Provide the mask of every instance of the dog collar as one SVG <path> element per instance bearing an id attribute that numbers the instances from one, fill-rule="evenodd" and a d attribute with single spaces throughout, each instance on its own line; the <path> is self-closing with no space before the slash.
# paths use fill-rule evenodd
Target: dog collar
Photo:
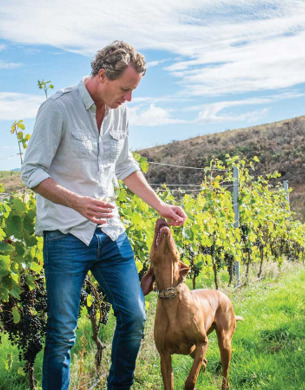
<path id="1" fill-rule="evenodd" d="M 182 285 L 183 282 L 184 284 L 184 281 L 182 281 L 175 287 L 170 287 L 164 290 L 157 290 L 158 296 L 159 298 L 164 299 L 169 299 L 174 298 L 181 289 Z"/>

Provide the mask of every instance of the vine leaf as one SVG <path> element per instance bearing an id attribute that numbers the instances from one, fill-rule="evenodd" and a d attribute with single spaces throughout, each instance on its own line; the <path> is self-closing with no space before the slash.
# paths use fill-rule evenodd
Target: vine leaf
<path id="1" fill-rule="evenodd" d="M 13 316 L 13 320 L 15 324 L 18 324 L 19 323 L 21 318 L 20 315 L 20 314 L 17 308 L 15 307 L 13 307 L 12 312 Z"/>

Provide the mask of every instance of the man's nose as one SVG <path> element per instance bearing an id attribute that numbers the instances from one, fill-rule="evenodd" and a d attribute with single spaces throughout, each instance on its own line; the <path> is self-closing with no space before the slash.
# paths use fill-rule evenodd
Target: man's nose
<path id="1" fill-rule="evenodd" d="M 124 100 L 129 101 L 133 100 L 132 99 L 132 91 L 130 91 L 124 94 Z"/>

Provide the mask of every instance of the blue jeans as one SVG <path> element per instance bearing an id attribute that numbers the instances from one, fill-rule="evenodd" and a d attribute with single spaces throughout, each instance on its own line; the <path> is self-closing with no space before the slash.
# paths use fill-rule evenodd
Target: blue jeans
<path id="1" fill-rule="evenodd" d="M 67 390 L 69 386 L 71 349 L 75 342 L 81 290 L 86 274 L 90 270 L 107 295 L 108 300 L 112 305 L 116 319 L 116 327 L 113 339 L 112 347 L 111 366 L 108 378 L 108 390 L 129 390 L 132 384 L 136 358 L 140 345 L 143 333 L 145 318 L 145 308 L 144 297 L 140 285 L 132 249 L 125 233 L 119 236 L 118 240 L 113 241 L 97 227 L 89 247 L 71 234 L 63 234 L 58 231 L 44 232 L 44 264 L 46 280 L 48 301 L 48 316 L 46 342 L 44 353 L 42 386 L 44 390 Z"/>

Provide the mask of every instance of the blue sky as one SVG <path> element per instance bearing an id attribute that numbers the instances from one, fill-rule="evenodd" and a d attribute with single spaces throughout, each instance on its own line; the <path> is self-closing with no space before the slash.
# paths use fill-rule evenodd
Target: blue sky
<path id="1" fill-rule="evenodd" d="M 118 1 L 92 0 L 87 4 L 82 0 L 31 0 L 0 1 L 0 170 L 19 168 L 20 164 L 15 136 L 10 133 L 10 126 L 16 120 L 23 119 L 26 126 L 26 132 L 31 133 L 38 107 L 44 99 L 44 94 L 37 86 L 37 80 L 51 80 L 56 90 L 68 86 L 77 84 L 82 77 L 90 73 L 90 62 L 97 50 L 116 39 L 123 40 L 132 44 L 145 55 L 148 67 L 147 73 L 134 93 L 132 102 L 128 103 L 130 115 L 130 148 L 134 150 L 221 131 L 277 121 L 305 114 L 305 2 L 297 0 L 224 0 L 183 0 L 141 0 Z"/>

